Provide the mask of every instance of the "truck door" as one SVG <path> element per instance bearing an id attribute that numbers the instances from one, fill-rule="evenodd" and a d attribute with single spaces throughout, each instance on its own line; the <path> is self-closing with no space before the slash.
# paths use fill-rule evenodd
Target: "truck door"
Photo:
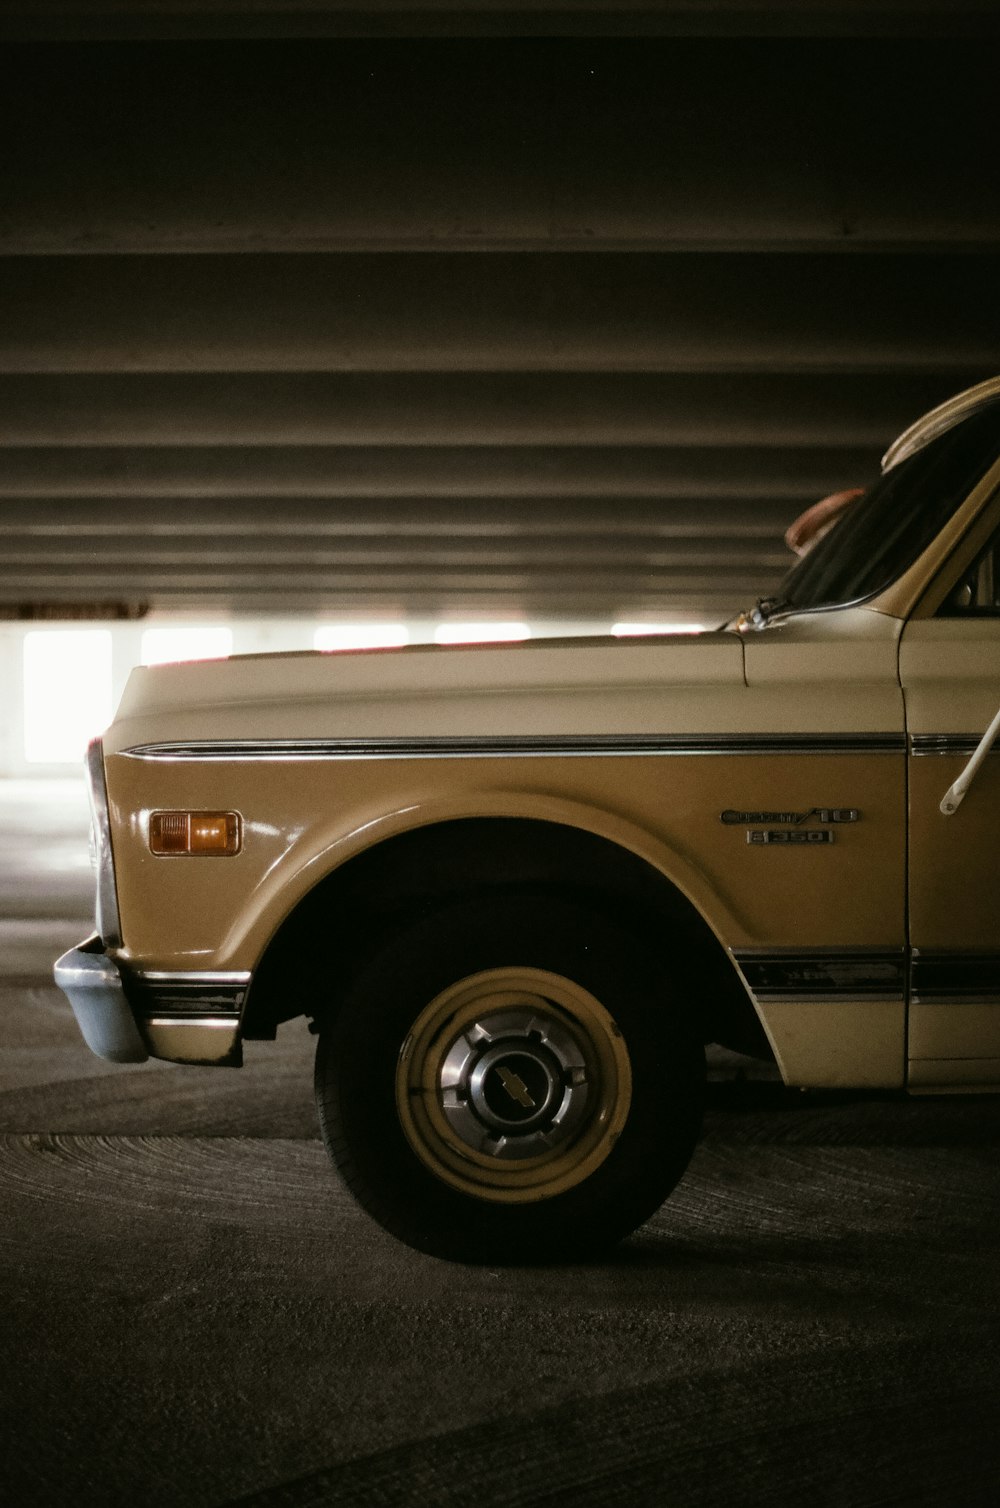
<path id="1" fill-rule="evenodd" d="M 1000 739 L 982 763 L 958 809 L 950 816 L 941 812 L 941 800 L 967 764 L 1000 707 L 1000 522 L 995 499 L 976 534 L 988 543 L 966 546 L 967 565 L 958 560 L 939 604 L 907 623 L 900 644 L 900 666 L 909 741 L 909 844 L 908 865 L 911 986 L 908 1031 L 908 1082 L 913 1091 L 965 1088 L 971 1090 L 1000 1087 Z"/>

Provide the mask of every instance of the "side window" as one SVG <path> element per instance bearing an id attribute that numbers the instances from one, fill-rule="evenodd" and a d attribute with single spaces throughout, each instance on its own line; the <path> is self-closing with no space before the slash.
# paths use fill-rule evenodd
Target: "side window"
<path id="1" fill-rule="evenodd" d="M 979 556 L 939 609 L 938 616 L 981 616 L 1000 617 L 1000 534 L 996 534 Z"/>

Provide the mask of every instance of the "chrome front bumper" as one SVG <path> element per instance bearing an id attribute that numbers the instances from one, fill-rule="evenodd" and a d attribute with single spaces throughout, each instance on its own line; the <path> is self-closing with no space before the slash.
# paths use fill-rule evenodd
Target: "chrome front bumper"
<path id="1" fill-rule="evenodd" d="M 85 1042 L 96 1055 L 116 1063 L 142 1063 L 152 1056 L 169 1062 L 236 1067 L 242 1064 L 241 1012 L 251 980 L 250 971 L 132 972 L 128 973 L 129 1000 L 117 965 L 107 955 L 100 937 L 96 934 L 62 956 L 54 965 L 54 979 L 70 1002 Z"/>
<path id="2" fill-rule="evenodd" d="M 104 953 L 100 939 L 96 934 L 77 947 L 68 951 L 54 965 L 55 982 L 69 1000 L 81 1032 L 89 1048 L 98 1056 L 116 1063 L 140 1063 L 146 1061 L 149 1055 L 126 997 L 117 967 Z"/>

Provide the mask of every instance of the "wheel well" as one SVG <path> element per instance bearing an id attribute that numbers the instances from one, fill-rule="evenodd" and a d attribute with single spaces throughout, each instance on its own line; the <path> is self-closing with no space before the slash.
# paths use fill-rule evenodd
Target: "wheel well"
<path id="1" fill-rule="evenodd" d="M 272 1039 L 279 1023 L 302 1014 L 319 1019 L 334 1011 L 347 979 L 374 953 L 386 935 L 472 891 L 558 893 L 598 908 L 657 949 L 671 950 L 670 971 L 700 1017 L 704 1039 L 756 1056 L 771 1057 L 769 1045 L 751 1002 L 725 950 L 691 902 L 655 868 L 610 841 L 579 829 L 533 819 L 456 819 L 394 837 L 357 856 L 324 878 L 304 897 L 275 933 L 256 971 L 244 1021 L 245 1037 Z"/>

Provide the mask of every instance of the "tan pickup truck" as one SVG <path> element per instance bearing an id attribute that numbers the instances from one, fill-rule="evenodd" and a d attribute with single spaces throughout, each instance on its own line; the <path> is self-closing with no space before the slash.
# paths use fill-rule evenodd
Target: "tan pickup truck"
<path id="1" fill-rule="evenodd" d="M 464 1260 L 532 1260 L 581 1254 L 626 1235 L 653 1212 L 681 1176 L 699 1131 L 707 1042 L 774 1059 L 787 1084 L 929 1092 L 1000 1089 L 1000 759 L 989 758 L 1000 717 L 1000 378 L 935 409 L 896 441 L 869 489 L 790 572 L 780 593 L 716 632 L 636 641 L 542 641 L 515 646 L 265 656 L 134 670 L 114 722 L 88 755 L 98 864 L 97 934 L 57 962 L 56 974 L 92 1050 L 112 1060 L 240 1065 L 243 1039 L 272 1039 L 279 1024 L 304 1013 L 318 1030 L 316 1094 L 327 1149 L 358 1201 L 388 1230 L 421 1250 Z"/>

